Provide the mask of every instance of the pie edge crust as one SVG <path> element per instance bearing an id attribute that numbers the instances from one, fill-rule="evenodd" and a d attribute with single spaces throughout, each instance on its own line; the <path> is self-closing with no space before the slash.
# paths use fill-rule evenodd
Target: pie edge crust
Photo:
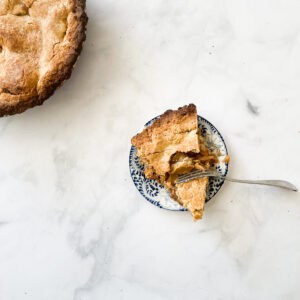
<path id="1" fill-rule="evenodd" d="M 42 79 L 45 84 L 40 87 L 41 92 L 31 95 L 20 94 L 12 101 L 0 101 L 0 117 L 17 114 L 21 113 L 30 108 L 41 105 L 64 83 L 64 81 L 70 78 L 75 64 L 82 50 L 83 43 L 86 38 L 86 27 L 88 19 L 85 9 L 86 7 L 86 0 L 73 0 L 70 14 L 72 15 L 72 19 L 68 25 L 69 29 L 69 41 L 74 45 L 73 51 L 64 51 L 63 65 L 61 68 L 57 62 L 54 68 Z"/>
<path id="2" fill-rule="evenodd" d="M 138 152 L 139 149 L 149 137 L 155 129 L 159 129 L 164 124 L 174 120 L 172 118 L 180 118 L 180 120 L 177 120 L 179 124 L 182 118 L 186 117 L 190 118 L 190 114 L 196 113 L 196 125 L 198 129 L 198 119 L 197 108 L 195 104 L 191 103 L 191 104 L 180 107 L 176 110 L 167 110 L 154 121 L 151 125 L 146 127 L 139 133 L 134 136 L 131 140 L 132 145 L 137 148 Z M 202 218 L 204 210 L 204 208 L 193 210 L 185 204 L 181 203 L 175 198 L 170 194 L 170 197 L 177 202 L 189 210 L 193 217 L 194 221 L 196 221 Z M 208 183 L 208 178 L 206 177 L 199 180 L 205 180 L 205 190 L 207 189 Z M 147 167 L 147 164 L 137 152 L 140 162 L 141 161 Z M 164 184 L 157 179 L 153 179 L 156 181 L 164 185 Z M 202 136 L 200 132 L 196 135 Z M 205 202 L 205 195 L 203 205 L 204 206 Z M 165 185 L 166 189 L 170 191 Z M 193 179 L 190 183 L 194 181 Z"/>

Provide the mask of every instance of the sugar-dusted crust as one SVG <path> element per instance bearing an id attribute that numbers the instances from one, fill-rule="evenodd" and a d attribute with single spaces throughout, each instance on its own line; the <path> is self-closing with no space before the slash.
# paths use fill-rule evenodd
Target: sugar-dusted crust
<path id="1" fill-rule="evenodd" d="M 159 117 L 154 123 L 132 138 L 131 142 L 137 149 L 137 154 L 143 162 L 154 167 L 156 174 L 161 176 L 170 171 L 170 166 L 169 162 L 172 155 L 177 152 L 199 152 L 198 130 L 196 106 L 191 104 L 186 106 L 182 107 L 177 110 L 169 110 Z"/>
<path id="2" fill-rule="evenodd" d="M 197 114 L 196 107 L 194 104 L 190 104 L 175 110 L 168 110 L 163 114 L 149 126 L 140 133 L 133 137 L 131 141 L 133 145 L 137 148 L 141 155 L 145 155 L 158 152 L 164 150 L 163 148 L 165 145 L 161 143 L 161 139 L 166 140 L 175 135 L 185 133 L 197 129 Z M 159 139 L 157 143 L 154 142 Z"/>
<path id="3" fill-rule="evenodd" d="M 180 184 L 176 184 L 176 195 L 180 200 L 181 204 L 185 207 L 192 213 L 194 220 L 197 220 L 202 218 L 206 196 L 206 190 L 208 183 L 208 178 L 206 177 L 192 180 L 185 183 Z"/>
<path id="4" fill-rule="evenodd" d="M 208 183 L 208 178 L 201 178 L 179 184 L 175 181 L 180 175 L 185 174 L 195 169 L 202 170 L 208 169 L 218 161 L 217 157 L 206 147 L 198 128 L 197 112 L 195 104 L 191 104 L 174 111 L 168 110 L 151 125 L 132 138 L 132 145 L 137 148 L 137 155 L 141 161 L 145 166 L 145 177 L 158 180 L 169 192 L 171 197 L 190 211 L 194 219 L 197 220 L 202 218 L 206 196 L 206 191 Z"/>
<path id="5" fill-rule="evenodd" d="M 85 32 L 87 21 L 85 10 L 85 0 L 2 0 L 0 4 L 0 116 L 9 115 L 20 113 L 31 107 L 42 104 L 64 81 L 70 77 L 74 64 L 82 49 L 82 44 L 85 39 Z"/>
<path id="6" fill-rule="evenodd" d="M 202 218 L 206 196 L 206 191 L 208 183 L 208 177 L 192 180 L 181 184 L 175 183 L 179 175 L 185 174 L 195 169 L 203 171 L 206 169 L 207 165 L 201 162 L 202 154 L 176 153 L 172 158 L 170 162 L 171 167 L 171 171 L 162 183 L 165 187 L 170 193 L 171 197 L 189 210 L 193 216 L 194 220 L 198 220 Z"/>

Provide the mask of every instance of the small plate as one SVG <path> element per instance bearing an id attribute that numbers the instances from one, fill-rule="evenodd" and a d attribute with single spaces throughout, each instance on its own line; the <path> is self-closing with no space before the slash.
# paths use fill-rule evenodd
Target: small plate
<path id="1" fill-rule="evenodd" d="M 131 176 L 134 184 L 143 197 L 152 204 L 165 209 L 180 211 L 185 211 L 186 209 L 174 200 L 170 198 L 169 194 L 165 188 L 154 180 L 146 178 L 144 174 L 144 166 L 140 163 L 136 153 L 136 148 L 132 146 L 130 150 L 129 161 L 129 167 Z M 209 121 L 198 115 L 198 126 L 202 133 L 206 145 L 211 151 L 218 149 L 221 155 L 220 162 L 216 165 L 216 169 L 221 175 L 226 176 L 228 171 L 228 164 L 222 162 L 222 157 L 224 157 L 228 154 L 226 145 L 223 138 L 217 129 Z M 224 179 L 219 179 L 210 177 L 206 198 L 206 202 L 210 200 L 220 189 L 224 182 Z M 157 117 L 146 123 L 145 127 L 151 125 L 158 117 Z"/>

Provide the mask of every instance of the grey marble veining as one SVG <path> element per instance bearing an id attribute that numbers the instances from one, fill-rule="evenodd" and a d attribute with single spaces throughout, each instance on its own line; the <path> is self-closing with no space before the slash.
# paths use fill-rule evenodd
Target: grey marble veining
<path id="1" fill-rule="evenodd" d="M 177 213 L 159 209 L 149 204 L 139 195 L 131 181 L 128 169 L 129 140 L 148 120 L 170 108 L 175 108 L 191 102 L 196 104 L 201 115 L 212 122 L 224 136 L 232 158 L 230 172 L 233 177 L 258 179 L 279 178 L 289 180 L 300 188 L 300 101 L 300 1 L 278 1 L 222 1 L 102 0 L 89 0 L 87 5 L 89 17 L 88 36 L 84 49 L 71 78 L 44 105 L 17 116 L 0 119 L 0 194 L 0 300 L 31 299 L 35 300 L 154 299 L 295 299 L 299 299 L 300 253 L 300 194 L 277 189 L 226 183 L 216 197 L 207 204 L 203 220 L 194 224 L 188 213 Z"/>

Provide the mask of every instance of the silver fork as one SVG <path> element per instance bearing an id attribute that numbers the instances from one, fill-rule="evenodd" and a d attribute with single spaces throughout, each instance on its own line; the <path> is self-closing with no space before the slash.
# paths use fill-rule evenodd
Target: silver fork
<path id="1" fill-rule="evenodd" d="M 295 186 L 291 183 L 287 181 L 281 180 L 244 180 L 229 178 L 230 177 L 219 175 L 221 174 L 216 171 L 212 170 L 202 171 L 198 170 L 194 170 L 189 173 L 182 175 L 177 178 L 176 183 L 184 183 L 194 179 L 206 177 L 215 177 L 227 180 L 233 182 L 252 184 L 265 185 L 278 187 L 294 191 L 298 191 L 296 186 Z"/>

